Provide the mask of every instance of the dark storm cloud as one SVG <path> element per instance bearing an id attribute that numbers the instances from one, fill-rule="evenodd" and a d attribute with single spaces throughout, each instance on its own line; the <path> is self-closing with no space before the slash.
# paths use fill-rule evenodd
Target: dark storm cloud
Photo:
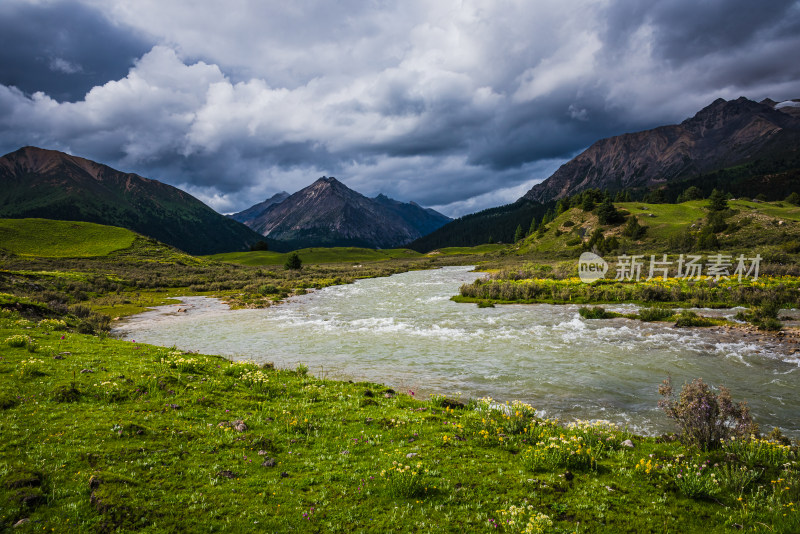
<path id="1" fill-rule="evenodd" d="M 61 101 L 78 101 L 93 87 L 125 76 L 133 61 L 152 47 L 128 28 L 115 27 L 97 11 L 78 4 L 65 2 L 34 4 L 25 4 L 12 1 L 0 3 L 0 34 L 2 41 L 0 49 L 0 84 L 14 86 L 29 94 L 40 90 Z"/>
<path id="2" fill-rule="evenodd" d="M 293 3 L 249 0 L 200 4 L 177 0 L 64 0 L 60 2 L 5 0 L 0 5 L 0 35 L 14 46 L 0 49 L 0 150 L 8 152 L 26 144 L 64 150 L 185 188 L 220 211 L 239 211 L 281 190 L 296 191 L 325 173 L 369 196 L 382 194 L 435 206 L 454 216 L 515 200 L 571 157 L 600 138 L 684 120 L 717 98 L 800 98 L 800 2 L 779 0 L 766 4 L 733 0 L 649 2 L 634 0 L 540 0 L 525 2 L 498 0 L 420 0 L 335 3 L 311 0 Z"/>
<path id="3" fill-rule="evenodd" d="M 696 1 L 678 0 L 666 2 L 643 2 L 636 0 L 627 0 L 614 3 L 609 11 L 610 30 L 608 34 L 625 34 L 646 25 L 653 27 L 654 47 L 655 55 L 669 61 L 682 62 L 722 51 L 729 55 L 740 48 L 754 45 L 782 34 L 789 35 L 786 30 L 796 26 L 797 4 L 794 0 L 772 0 L 768 2 L 754 2 L 750 0 L 718 0 Z"/>

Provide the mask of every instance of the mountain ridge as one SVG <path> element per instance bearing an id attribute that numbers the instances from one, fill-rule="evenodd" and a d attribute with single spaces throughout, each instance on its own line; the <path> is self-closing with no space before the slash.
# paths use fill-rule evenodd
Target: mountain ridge
<path id="1" fill-rule="evenodd" d="M 334 177 L 323 176 L 308 186 L 289 196 L 280 203 L 270 205 L 261 215 L 242 221 L 249 227 L 261 234 L 288 244 L 295 248 L 319 246 L 355 246 L 373 248 L 392 248 L 404 245 L 444 225 L 451 219 L 431 209 L 422 207 L 415 203 L 406 203 L 394 200 L 382 194 L 374 198 L 369 198 L 351 189 Z M 253 209 L 249 208 L 233 216 L 235 217 Z"/>
<path id="2" fill-rule="evenodd" d="M 800 193 L 800 100 L 778 102 L 768 99 L 756 102 L 743 98 L 729 101 L 718 99 L 680 123 L 601 139 L 558 169 L 553 175 L 533 187 L 515 202 L 462 217 L 410 244 L 410 248 L 422 252 L 449 246 L 471 246 L 493 241 L 511 242 L 519 225 L 523 231 L 529 229 L 532 219 L 539 223 L 548 210 L 555 208 L 557 201 L 589 189 L 607 190 L 611 193 L 625 191 L 634 199 L 640 199 L 657 189 L 669 203 L 675 201 L 683 191 L 694 185 L 706 196 L 715 188 L 740 196 L 751 198 L 761 193 L 773 200 L 783 199 L 793 191 Z"/>
<path id="3" fill-rule="evenodd" d="M 554 174 L 528 191 L 522 198 L 539 203 L 560 199 L 590 188 L 607 189 L 611 191 L 649 188 L 745 163 L 763 157 L 797 156 L 798 141 L 800 137 L 800 118 L 791 113 L 776 109 L 774 101 L 763 101 L 759 103 L 741 97 L 730 101 L 719 98 L 679 124 L 661 126 L 653 129 L 601 139 L 557 170 Z"/>
<path id="4" fill-rule="evenodd" d="M 57 151 L 28 146 L 0 157 L 0 217 L 11 218 L 37 217 L 50 219 L 84 221 L 126 228 L 156 239 L 192 254 L 205 254 L 243 250 L 262 237 L 235 221 L 224 217 L 188 193 L 160 181 L 121 171 L 91 160 Z"/>

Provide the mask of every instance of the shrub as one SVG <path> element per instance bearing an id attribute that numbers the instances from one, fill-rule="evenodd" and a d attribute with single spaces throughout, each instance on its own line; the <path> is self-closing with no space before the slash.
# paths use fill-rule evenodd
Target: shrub
<path id="1" fill-rule="evenodd" d="M 691 186 L 678 196 L 677 202 L 680 203 L 693 200 L 698 200 L 703 198 L 702 192 L 699 188 L 695 186 Z"/>
<path id="2" fill-rule="evenodd" d="M 636 216 L 632 214 L 628 219 L 627 223 L 622 231 L 622 235 L 630 238 L 634 240 L 638 240 L 644 236 L 647 230 L 647 227 L 640 224 Z"/>
<path id="3" fill-rule="evenodd" d="M 297 252 L 292 252 L 287 258 L 284 267 L 287 270 L 300 270 L 302 267 L 302 261 L 299 256 Z"/>
<path id="4" fill-rule="evenodd" d="M 622 215 L 618 212 L 610 198 L 607 196 L 597 209 L 596 213 L 598 217 L 600 224 L 605 225 L 612 225 L 621 223 L 624 219 Z"/>
<path id="5" fill-rule="evenodd" d="M 722 464 L 720 468 L 716 472 L 720 484 L 727 490 L 736 494 L 740 494 L 763 475 L 764 469 L 759 469 L 751 470 L 744 466 L 736 466 L 727 462 Z"/>
<path id="6" fill-rule="evenodd" d="M 709 467 L 709 461 L 693 464 L 689 463 L 683 464 L 678 463 L 673 467 L 674 481 L 679 490 L 687 497 L 695 499 L 699 499 L 712 497 L 720 492 L 721 488 L 716 476 Z"/>
<path id="7" fill-rule="evenodd" d="M 387 469 L 381 471 L 380 475 L 385 481 L 387 493 L 392 497 L 410 498 L 424 494 L 427 489 L 422 476 L 429 471 L 423 468 L 422 462 L 417 462 L 415 466 L 405 465 L 401 462 L 393 461 L 392 466 Z"/>
<path id="8" fill-rule="evenodd" d="M 108 315 L 90 312 L 90 314 L 82 319 L 78 324 L 77 329 L 80 334 L 98 334 L 108 332 L 110 328 L 111 319 Z"/>
<path id="9" fill-rule="evenodd" d="M 739 439 L 733 438 L 723 442 L 723 449 L 728 453 L 735 455 L 739 461 L 751 467 L 760 466 L 778 467 L 784 464 L 795 460 L 797 455 L 795 450 L 789 445 L 766 439 L 759 439 L 752 436 L 748 439 Z"/>
<path id="10" fill-rule="evenodd" d="M 782 329 L 783 325 L 778 319 L 778 314 L 780 309 L 780 305 L 773 301 L 765 301 L 759 306 L 754 306 L 749 312 L 738 312 L 734 318 L 749 322 L 761 330 L 770 331 L 777 331 Z"/>
<path id="11" fill-rule="evenodd" d="M 646 322 L 657 321 L 664 321 L 670 319 L 675 314 L 671 309 L 652 307 L 650 308 L 645 308 L 639 311 L 638 316 L 639 319 Z"/>
<path id="12" fill-rule="evenodd" d="M 658 402 L 658 406 L 680 426 L 681 438 L 685 443 L 697 446 L 705 450 L 719 447 L 722 440 L 727 440 L 733 437 L 744 437 L 757 432 L 757 427 L 752 418 L 745 402 L 734 404 L 728 389 L 723 386 L 719 387 L 719 394 L 714 393 L 709 386 L 699 379 L 683 386 L 679 398 L 675 400 L 669 376 L 658 389 L 659 393 L 663 398 Z"/>
<path id="13" fill-rule="evenodd" d="M 800 195 L 796 192 L 792 192 L 791 194 L 786 197 L 785 202 L 795 205 L 800 205 Z"/>
<path id="14" fill-rule="evenodd" d="M 73 315 L 78 318 L 84 318 L 88 317 L 92 312 L 91 308 L 87 306 L 79 304 L 77 304 L 69 307 L 69 312 Z"/>
<path id="15" fill-rule="evenodd" d="M 280 289 L 274 285 L 268 284 L 264 285 L 263 285 L 258 288 L 258 293 L 264 295 L 271 294 L 275 294 L 280 292 Z"/>
<path id="16" fill-rule="evenodd" d="M 38 322 L 38 326 L 49 330 L 58 331 L 62 331 L 67 329 L 67 324 L 63 320 L 55 319 L 44 319 Z"/>
<path id="17" fill-rule="evenodd" d="M 721 191 L 714 189 L 711 194 L 709 198 L 709 202 L 707 206 L 710 212 L 718 211 L 722 211 L 728 208 L 727 199 L 726 195 Z"/>
<path id="18" fill-rule="evenodd" d="M 23 335 L 15 335 L 8 337 L 4 342 L 10 347 L 18 348 L 25 347 L 28 342 L 29 338 Z"/>
<path id="19" fill-rule="evenodd" d="M 606 311 L 603 307 L 596 306 L 591 308 L 587 307 L 580 307 L 579 312 L 580 316 L 586 319 L 604 319 L 616 317 L 611 313 Z"/>
<path id="20" fill-rule="evenodd" d="M 549 516 L 535 510 L 533 506 L 529 504 L 526 506 L 511 506 L 507 509 L 498 510 L 503 528 L 503 532 L 514 532 L 536 534 L 550 531 L 553 523 Z M 497 525 L 493 525 L 495 529 Z"/>
<path id="21" fill-rule="evenodd" d="M 675 327 L 703 327 L 712 326 L 713 322 L 707 318 L 699 316 L 694 312 L 687 310 L 683 310 L 677 317 Z"/>

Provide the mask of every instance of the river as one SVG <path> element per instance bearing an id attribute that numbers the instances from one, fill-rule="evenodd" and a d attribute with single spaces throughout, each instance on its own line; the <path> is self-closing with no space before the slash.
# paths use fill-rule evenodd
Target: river
<path id="1" fill-rule="evenodd" d="M 127 319 L 115 327 L 113 334 L 123 339 L 273 364 L 290 369 L 303 362 L 316 377 L 376 381 L 423 398 L 434 392 L 464 399 L 488 396 L 501 400 L 519 399 L 530 403 L 546 416 L 562 419 L 606 419 L 650 435 L 675 429 L 657 407 L 657 386 L 669 374 L 677 386 L 701 376 L 707 383 L 729 387 L 735 400 L 746 400 L 764 431 L 778 425 L 789 436 L 800 437 L 800 359 L 781 344 L 750 340 L 739 334 L 706 329 L 677 329 L 666 323 L 647 323 L 625 319 L 585 320 L 578 315 L 578 306 L 512 305 L 484 308 L 450 301 L 462 284 L 482 275 L 464 266 L 443 269 L 411 272 L 322 289 L 267 309 L 231 310 L 217 299 L 185 297 L 180 305 L 163 306 Z M 612 310 L 631 310 L 634 306 L 606 306 Z"/>

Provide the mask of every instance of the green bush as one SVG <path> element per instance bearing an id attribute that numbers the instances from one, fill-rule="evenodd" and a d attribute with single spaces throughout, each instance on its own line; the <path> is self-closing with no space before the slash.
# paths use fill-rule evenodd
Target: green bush
<path id="1" fill-rule="evenodd" d="M 677 317 L 675 325 L 677 327 L 703 327 L 712 326 L 713 322 L 707 318 L 699 316 L 695 312 L 684 310 Z"/>
<path id="2" fill-rule="evenodd" d="M 591 308 L 587 307 L 580 307 L 579 312 L 580 316 L 586 319 L 607 319 L 617 316 L 610 312 L 608 312 L 602 307 L 596 306 Z"/>
<path id="3" fill-rule="evenodd" d="M 640 310 L 638 314 L 639 319 L 646 322 L 657 321 L 664 321 L 674 317 L 674 313 L 671 309 L 652 307 L 650 308 L 645 308 Z"/>
<path id="4" fill-rule="evenodd" d="M 728 389 L 723 386 L 719 386 L 719 394 L 713 392 L 709 386 L 699 379 L 683 386 L 677 400 L 674 396 L 671 380 L 669 376 L 659 387 L 658 391 L 662 398 L 657 404 L 666 414 L 678 424 L 681 432 L 681 438 L 686 444 L 695 445 L 704 450 L 718 448 L 723 440 L 728 440 L 733 437 L 740 438 L 757 433 L 758 428 L 753 420 L 745 403 L 734 404 Z"/>
<path id="5" fill-rule="evenodd" d="M 622 231 L 622 235 L 630 238 L 634 240 L 637 240 L 643 237 L 646 233 L 647 227 L 640 224 L 636 216 L 632 214 L 628 219 L 627 223 Z"/>
<path id="6" fill-rule="evenodd" d="M 299 256 L 297 252 L 292 252 L 287 258 L 284 267 L 287 270 L 300 270 L 302 267 L 302 261 Z"/>
<path id="7" fill-rule="evenodd" d="M 7 338 L 5 342 L 9 347 L 18 348 L 24 347 L 27 345 L 29 338 L 23 335 L 14 335 Z"/>

